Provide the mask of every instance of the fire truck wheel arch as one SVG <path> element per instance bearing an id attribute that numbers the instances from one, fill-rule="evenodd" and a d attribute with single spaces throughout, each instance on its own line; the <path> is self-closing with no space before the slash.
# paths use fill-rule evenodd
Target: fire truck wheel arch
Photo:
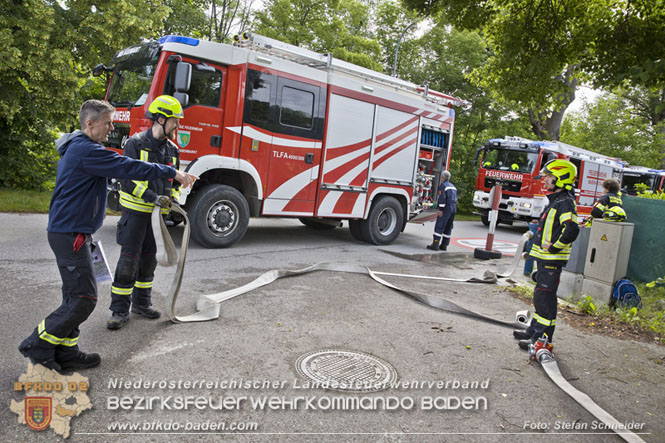
<path id="1" fill-rule="evenodd" d="M 403 226 L 404 214 L 403 207 L 395 197 L 387 195 L 383 195 L 375 199 L 371 207 L 367 219 L 360 222 L 361 233 L 364 240 L 372 244 L 381 245 L 389 244 L 394 241 L 401 231 Z"/>
<path id="2" fill-rule="evenodd" d="M 263 200 L 263 189 L 261 183 L 261 179 L 257 170 L 252 164 L 244 160 L 214 155 L 206 155 L 196 159 L 187 166 L 186 171 L 203 178 L 208 173 L 218 171 L 221 173 L 224 171 L 237 171 L 248 175 L 252 178 L 247 177 L 245 181 L 252 184 L 252 194 L 256 195 L 258 200 Z M 182 195 L 180 199 L 180 204 L 185 204 L 191 188 L 182 189 Z M 195 198 L 192 194 L 189 198 Z"/>
<path id="3" fill-rule="evenodd" d="M 245 235 L 248 226 L 250 213 L 248 203 L 242 194 L 236 189 L 226 185 L 212 184 L 200 188 L 192 197 L 192 201 L 188 206 L 192 221 L 192 237 L 201 245 L 208 248 L 222 248 L 231 246 Z"/>

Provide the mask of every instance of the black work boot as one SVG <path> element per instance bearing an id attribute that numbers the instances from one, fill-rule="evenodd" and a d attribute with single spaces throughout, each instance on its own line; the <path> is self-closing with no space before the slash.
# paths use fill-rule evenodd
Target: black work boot
<path id="1" fill-rule="evenodd" d="M 55 360 L 54 356 L 48 356 L 44 354 L 39 352 L 34 346 L 28 344 L 24 341 L 19 345 L 18 349 L 21 354 L 25 357 L 29 359 L 33 364 L 38 364 L 43 366 L 49 369 L 60 371 L 62 367 Z"/>
<path id="2" fill-rule="evenodd" d="M 444 251 L 448 250 L 447 249 L 447 245 L 445 245 L 441 244 L 439 248 L 439 250 Z"/>
<path id="3" fill-rule="evenodd" d="M 161 312 L 149 305 L 147 306 L 142 306 L 132 305 L 131 312 L 135 313 L 147 318 L 152 319 L 156 319 L 161 316 Z"/>
<path id="4" fill-rule="evenodd" d="M 428 245 L 427 244 L 427 249 L 434 250 L 434 251 L 438 251 L 439 249 L 439 242 L 436 240 L 434 240 L 432 244 Z"/>
<path id="5" fill-rule="evenodd" d="M 530 339 L 531 339 L 532 335 L 533 334 L 529 333 L 525 330 L 517 329 L 519 330 L 514 330 L 513 333 L 514 338 L 521 340 Z"/>
<path id="6" fill-rule="evenodd" d="M 88 354 L 80 351 L 73 358 L 69 358 L 65 360 L 58 361 L 62 369 L 62 370 L 69 369 L 82 369 L 91 368 L 99 365 L 101 361 L 99 354 L 95 353 L 90 353 Z"/>
<path id="7" fill-rule="evenodd" d="M 122 328 L 129 318 L 129 314 L 127 313 L 113 312 L 111 318 L 107 322 L 107 328 L 113 330 Z"/>
<path id="8" fill-rule="evenodd" d="M 518 345 L 520 348 L 521 349 L 528 351 L 529 350 L 529 346 L 535 343 L 536 342 L 531 339 L 522 339 L 524 340 L 519 340 Z"/>

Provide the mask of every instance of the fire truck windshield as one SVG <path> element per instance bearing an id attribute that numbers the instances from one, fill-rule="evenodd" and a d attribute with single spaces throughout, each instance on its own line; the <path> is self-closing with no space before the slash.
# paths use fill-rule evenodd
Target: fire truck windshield
<path id="1" fill-rule="evenodd" d="M 131 66 L 124 68 L 122 64 L 116 66 L 109 88 L 108 101 L 113 105 L 117 107 L 126 107 L 139 106 L 144 104 L 151 86 L 156 65 L 156 62 L 141 66 Z"/>
<path id="2" fill-rule="evenodd" d="M 144 104 L 151 86 L 160 53 L 160 45 L 155 42 L 150 42 L 124 49 L 116 54 L 111 64 L 114 68 L 113 75 L 109 87 L 107 100 L 116 107 L 130 107 Z"/>
<path id="3" fill-rule="evenodd" d="M 485 149 L 481 165 L 486 169 L 491 169 L 507 171 L 512 171 L 524 173 L 532 173 L 536 165 L 538 158 L 538 151 L 530 151 L 523 149 L 511 149 L 490 147 Z"/>

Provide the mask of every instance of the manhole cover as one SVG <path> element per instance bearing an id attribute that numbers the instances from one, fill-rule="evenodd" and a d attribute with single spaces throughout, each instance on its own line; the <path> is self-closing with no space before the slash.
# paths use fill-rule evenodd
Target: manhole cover
<path id="1" fill-rule="evenodd" d="M 329 349 L 307 353 L 301 356 L 296 363 L 296 369 L 300 375 L 312 381 L 311 386 L 339 391 L 352 392 L 374 392 L 389 388 L 391 384 L 398 380 L 398 374 L 394 367 L 387 362 L 374 356 L 362 352 Z"/>

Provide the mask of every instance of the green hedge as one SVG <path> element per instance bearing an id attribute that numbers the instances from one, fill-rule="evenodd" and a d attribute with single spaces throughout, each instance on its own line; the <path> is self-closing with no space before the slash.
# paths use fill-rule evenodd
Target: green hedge
<path id="1" fill-rule="evenodd" d="M 635 225 L 627 274 L 631 280 L 650 282 L 665 275 L 665 200 L 651 199 L 626 196 L 621 198 L 628 217 L 628 221 Z"/>

